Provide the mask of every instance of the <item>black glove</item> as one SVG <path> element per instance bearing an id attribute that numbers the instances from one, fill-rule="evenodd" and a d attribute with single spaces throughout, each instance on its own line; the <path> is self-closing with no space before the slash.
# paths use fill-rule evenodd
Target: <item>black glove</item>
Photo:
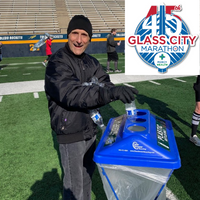
<path id="1" fill-rule="evenodd" d="M 117 86 L 110 88 L 110 94 L 111 100 L 120 100 L 124 103 L 130 103 L 135 99 L 134 95 L 139 93 L 138 92 L 135 88 L 134 88 L 126 86 Z"/>

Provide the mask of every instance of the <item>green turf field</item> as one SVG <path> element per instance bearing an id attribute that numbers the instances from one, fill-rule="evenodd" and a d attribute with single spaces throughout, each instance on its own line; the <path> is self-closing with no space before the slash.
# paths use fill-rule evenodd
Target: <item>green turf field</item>
<path id="1" fill-rule="evenodd" d="M 0 70 L 0 83 L 9 82 L 27 81 L 32 80 L 43 80 L 44 78 L 45 68 L 42 64 L 42 62 L 46 59 L 46 55 L 42 57 L 38 57 L 14 58 L 3 58 L 3 62 L 0 62 L 0 66 L 4 70 Z M 107 55 L 105 54 L 98 54 L 96 55 L 92 55 L 95 57 L 100 61 L 102 66 L 106 71 L 107 61 Z M 126 72 L 125 71 L 125 56 L 122 54 L 118 54 L 119 56 L 118 69 L 122 70 L 122 73 Z M 114 69 L 114 63 L 110 61 L 110 69 Z"/>
<path id="2" fill-rule="evenodd" d="M 1 113 L 0 118 L 0 156 L 1 160 L 0 169 L 0 200 L 61 200 L 62 182 L 62 172 L 60 166 L 58 152 L 58 146 L 55 139 L 55 135 L 51 132 L 46 98 L 44 92 L 39 92 L 39 98 L 34 98 L 33 93 L 11 95 L 3 96 L 0 106 Z M 200 200 L 199 182 L 200 176 L 199 167 L 200 159 L 198 155 L 200 149 L 192 144 L 188 139 L 191 128 L 190 126 L 192 114 L 195 106 L 194 93 L 192 87 L 197 77 L 192 77 L 185 77 L 179 78 L 187 82 L 180 82 L 173 79 L 157 80 L 161 85 L 156 85 L 147 81 L 134 83 L 129 83 L 136 87 L 139 91 L 136 101 L 137 108 L 144 109 L 148 109 L 155 115 L 171 121 L 173 125 L 173 128 L 181 159 L 182 165 L 180 169 L 175 170 L 168 182 L 167 187 L 177 196 L 179 200 Z M 34 80 L 40 80 L 44 78 L 45 68 L 40 64 L 31 65 L 26 63 L 33 62 L 42 62 L 46 57 L 35 57 L 33 58 L 13 58 L 5 59 L 0 64 L 22 63 L 15 65 L 9 65 L 0 71 L 0 75 L 8 75 L 6 76 L 0 76 L 0 83 L 8 82 Z M 117 101 L 109 104 L 101 108 L 101 112 L 105 123 L 111 118 L 124 114 L 125 110 L 124 103 Z M 106 200 L 100 177 L 97 168 L 93 177 L 92 200 Z M 95 55 L 99 60 L 103 66 L 106 66 L 106 55 Z M 120 54 L 120 60 L 123 60 L 119 68 L 124 70 L 124 56 Z M 98 141 L 100 136 L 99 131 Z M 34 68 L 27 68 L 30 66 Z"/>

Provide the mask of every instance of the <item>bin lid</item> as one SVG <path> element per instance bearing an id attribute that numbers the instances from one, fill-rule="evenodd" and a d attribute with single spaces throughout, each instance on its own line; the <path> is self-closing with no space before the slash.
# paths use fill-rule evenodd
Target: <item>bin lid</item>
<path id="1" fill-rule="evenodd" d="M 130 117 L 123 115 L 115 118 L 111 118 L 103 134 L 94 154 L 94 162 L 101 164 L 124 165 L 130 166 L 147 167 L 162 168 L 177 169 L 181 167 L 181 162 L 173 131 L 172 125 L 170 121 L 158 117 L 151 114 L 149 110 L 136 109 L 135 115 Z"/>

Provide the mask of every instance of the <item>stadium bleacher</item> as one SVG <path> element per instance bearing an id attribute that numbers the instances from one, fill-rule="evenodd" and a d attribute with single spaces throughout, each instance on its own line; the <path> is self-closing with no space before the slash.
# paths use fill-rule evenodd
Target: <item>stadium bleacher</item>
<path id="1" fill-rule="evenodd" d="M 124 31 L 125 17 L 125 1 L 123 0 L 101 0 L 103 1 L 95 0 L 65 0 L 68 13 L 69 17 L 71 18 L 76 14 L 82 14 L 86 16 L 90 19 L 93 26 L 94 31 L 97 32 L 109 32 L 113 27 L 118 29 L 120 31 Z"/>
<path id="2" fill-rule="evenodd" d="M 9 0 L 3 0 L 1 1 L 0 12 L 0 34 L 24 34 L 42 32 L 46 31 L 49 32 L 58 32 L 59 28 L 57 18 L 56 12 L 55 1 L 53 0 L 15 0 L 17 1 Z"/>
<path id="3" fill-rule="evenodd" d="M 116 28 L 120 31 L 124 31 L 125 27 L 125 0 L 101 0 L 103 1 L 95 0 L 1 0 L 0 13 L 0 35 L 27 34 L 38 34 L 46 32 L 51 33 L 60 33 L 65 34 L 69 20 L 76 14 L 82 14 L 86 16 L 90 19 L 93 26 L 93 32 L 109 32 L 112 28 Z"/>

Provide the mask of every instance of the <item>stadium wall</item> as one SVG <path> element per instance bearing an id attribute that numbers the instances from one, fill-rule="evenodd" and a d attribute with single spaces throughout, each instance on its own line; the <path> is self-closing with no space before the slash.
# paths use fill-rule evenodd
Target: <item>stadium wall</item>
<path id="1" fill-rule="evenodd" d="M 44 45 L 39 49 L 37 51 L 33 51 L 33 48 L 34 44 L 44 37 L 44 35 L 7 35 L 2 36 L 1 34 L 0 39 L 0 40 L 3 44 L 2 51 L 3 57 L 21 57 L 42 56 L 46 56 L 45 49 L 45 45 Z M 107 37 L 108 33 L 95 33 L 97 34 L 93 34 L 91 42 L 88 47 L 86 51 L 86 53 L 91 54 L 106 53 L 106 45 Z M 52 51 L 53 53 L 64 46 L 67 41 L 67 34 L 55 34 L 57 35 L 53 35 L 54 39 L 52 42 Z M 121 40 L 121 45 L 116 48 L 117 52 L 120 53 L 124 53 L 125 45 L 124 41 L 125 39 L 125 33 L 118 33 L 115 37 L 116 42 Z"/>

